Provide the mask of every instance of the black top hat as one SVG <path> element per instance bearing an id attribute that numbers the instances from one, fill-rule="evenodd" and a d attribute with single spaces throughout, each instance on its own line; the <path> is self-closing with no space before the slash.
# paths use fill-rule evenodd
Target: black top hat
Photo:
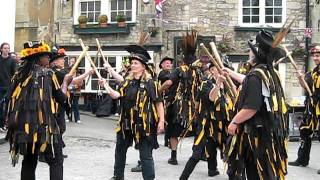
<path id="1" fill-rule="evenodd" d="M 141 46 L 137 45 L 130 45 L 125 48 L 126 52 L 127 51 L 131 54 L 129 58 L 130 62 L 134 59 L 139 61 L 145 65 L 147 69 L 148 65 L 148 62 L 151 58 L 149 54 L 145 48 Z"/>
<path id="2" fill-rule="evenodd" d="M 268 53 L 269 53 L 272 46 L 272 41 L 273 43 L 274 38 L 271 31 L 266 30 L 262 29 L 263 30 L 260 30 L 256 36 L 256 41 L 254 42 L 253 40 L 249 40 L 248 43 L 249 46 L 256 58 L 257 59 L 261 61 L 264 61 L 265 58 Z"/>
<path id="3" fill-rule="evenodd" d="M 166 56 L 160 61 L 159 66 L 159 68 L 162 69 L 162 65 L 161 64 L 166 60 L 172 61 L 171 62 L 171 64 L 174 60 L 174 59 L 167 56 Z"/>
<path id="4" fill-rule="evenodd" d="M 25 43 L 24 44 L 24 48 L 21 52 L 21 56 L 22 56 L 21 60 L 31 60 L 37 57 L 48 55 L 50 59 L 52 56 L 52 52 L 51 54 L 49 45 L 43 42 L 35 41 L 29 41 Z"/>
<path id="5" fill-rule="evenodd" d="M 52 49 L 52 53 L 53 55 L 51 59 L 50 58 L 50 62 L 52 62 L 57 59 L 63 57 L 65 57 L 66 56 L 65 49 L 61 48 L 57 47 L 59 46 L 54 46 Z"/>
<path id="6" fill-rule="evenodd" d="M 256 37 L 256 42 L 258 46 L 258 48 L 263 50 L 264 52 L 268 53 L 272 45 L 272 43 L 274 39 L 272 32 L 267 30 L 261 29 L 263 30 L 260 30 Z"/>

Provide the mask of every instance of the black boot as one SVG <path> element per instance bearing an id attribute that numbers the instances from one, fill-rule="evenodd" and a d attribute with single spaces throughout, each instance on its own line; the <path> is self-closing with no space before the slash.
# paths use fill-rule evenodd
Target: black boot
<path id="1" fill-rule="evenodd" d="M 219 171 L 217 170 L 208 170 L 208 176 L 211 177 L 215 177 L 213 176 L 219 175 Z"/>
<path id="2" fill-rule="evenodd" d="M 320 168 L 317 172 L 317 174 L 320 174 Z"/>
<path id="3" fill-rule="evenodd" d="M 200 160 L 196 160 L 192 158 L 190 158 L 186 164 L 186 165 L 183 171 L 181 177 L 180 175 L 180 180 L 187 180 L 193 171 L 196 165 L 199 161 Z"/>
<path id="4" fill-rule="evenodd" d="M 142 168 L 141 161 L 138 161 L 138 165 L 130 170 L 132 171 L 130 172 L 142 172 Z"/>
<path id="5" fill-rule="evenodd" d="M 168 161 L 169 164 L 174 165 L 178 165 L 177 159 L 176 156 L 176 150 L 172 150 L 171 153 L 171 157 Z"/>
<path id="6" fill-rule="evenodd" d="M 304 167 L 308 166 L 308 163 L 306 163 L 300 162 L 298 159 L 292 162 L 289 162 L 288 165 L 293 166 L 300 166 Z"/>
<path id="7" fill-rule="evenodd" d="M 296 161 L 291 162 L 287 163 L 292 166 L 300 166 L 304 167 L 308 166 L 309 161 L 310 157 L 311 143 L 311 137 L 307 136 L 308 137 L 301 137 L 301 143 L 298 152 L 298 157 Z"/>
<path id="8" fill-rule="evenodd" d="M 111 180 L 124 180 L 124 177 L 120 177 L 113 176 L 113 177 L 109 179 Z"/>

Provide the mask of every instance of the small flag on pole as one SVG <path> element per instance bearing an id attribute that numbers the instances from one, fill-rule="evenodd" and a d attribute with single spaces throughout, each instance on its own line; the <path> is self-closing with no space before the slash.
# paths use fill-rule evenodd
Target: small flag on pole
<path id="1" fill-rule="evenodd" d="M 156 9 L 157 15 L 157 16 L 161 15 L 159 14 L 162 13 L 162 0 L 155 0 Z"/>
<path id="2" fill-rule="evenodd" d="M 305 31 L 305 35 L 307 38 L 311 38 L 312 36 L 312 28 L 306 28 Z"/>

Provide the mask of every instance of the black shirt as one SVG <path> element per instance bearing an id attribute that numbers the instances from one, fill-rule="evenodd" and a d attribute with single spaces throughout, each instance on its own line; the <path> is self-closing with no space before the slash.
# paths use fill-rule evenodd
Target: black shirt
<path id="1" fill-rule="evenodd" d="M 0 57 L 0 88 L 7 88 L 9 87 L 11 83 L 11 79 L 13 76 L 15 72 L 16 68 L 16 64 L 15 60 L 10 57 L 4 58 L 1 55 Z"/>
<path id="2" fill-rule="evenodd" d="M 170 76 L 170 71 L 166 70 L 162 70 L 162 72 L 161 70 L 158 76 L 158 81 L 162 84 L 167 80 L 169 80 Z"/>
<path id="3" fill-rule="evenodd" d="M 255 75 L 248 75 L 244 80 L 243 86 L 243 90 L 241 94 L 240 99 L 239 109 L 252 109 L 259 110 L 261 107 L 263 101 L 262 90 L 262 83 L 260 78 Z"/>
<path id="4" fill-rule="evenodd" d="M 264 102 L 264 97 L 262 94 L 262 79 L 256 75 L 254 74 L 250 74 L 245 77 L 239 99 L 238 110 L 245 109 L 252 109 L 257 110 L 256 114 L 244 123 L 248 125 L 247 127 L 249 127 L 254 128 L 264 126 L 262 127 L 270 126 L 268 127 L 273 127 L 272 121 L 269 120 L 268 115 L 266 104 Z M 249 129 L 248 132 L 250 131 Z"/>
<path id="5" fill-rule="evenodd" d="M 62 85 L 63 83 L 64 78 L 66 74 L 68 74 L 71 69 L 70 68 L 58 69 L 57 67 L 53 67 L 52 69 L 55 73 L 57 77 L 59 84 Z"/>

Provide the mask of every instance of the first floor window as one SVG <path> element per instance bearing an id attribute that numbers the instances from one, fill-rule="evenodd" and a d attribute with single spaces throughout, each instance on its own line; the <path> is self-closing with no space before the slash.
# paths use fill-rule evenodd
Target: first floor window
<path id="1" fill-rule="evenodd" d="M 283 22 L 284 24 L 285 12 L 285 0 L 240 0 L 240 24 L 244 26 L 257 26 L 264 25 L 277 26 L 281 26 Z"/>
<path id="2" fill-rule="evenodd" d="M 126 22 L 135 22 L 136 18 L 137 0 L 74 0 L 74 13 L 73 11 L 74 19 L 74 24 L 78 24 L 78 17 L 81 15 L 85 15 L 88 19 L 88 23 L 93 24 L 99 23 L 98 22 L 100 14 L 101 15 L 107 15 L 108 19 L 108 23 L 116 23 L 117 21 L 117 16 L 120 15 L 124 15 Z"/>
<path id="3" fill-rule="evenodd" d="M 86 15 L 88 19 L 88 23 L 89 22 L 93 23 L 98 22 L 98 18 L 101 12 L 101 2 L 99 1 L 81 1 L 80 4 L 80 14 L 82 15 Z"/>
<path id="4" fill-rule="evenodd" d="M 132 21 L 132 0 L 111 0 L 111 22 L 116 22 L 117 20 L 117 14 L 118 16 L 120 14 L 125 15 L 126 21 Z"/>

